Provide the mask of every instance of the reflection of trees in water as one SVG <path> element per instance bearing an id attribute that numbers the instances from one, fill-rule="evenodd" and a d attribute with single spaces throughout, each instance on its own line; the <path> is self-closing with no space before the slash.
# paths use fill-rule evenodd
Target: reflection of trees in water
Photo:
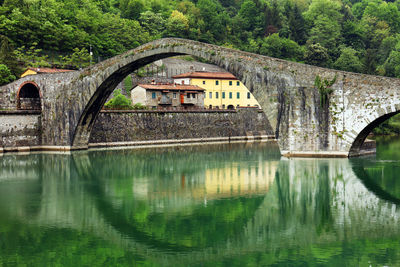
<path id="1" fill-rule="evenodd" d="M 161 212 L 150 207 L 158 202 L 137 198 L 132 188 L 136 179 L 151 183 L 163 182 L 153 188 L 164 189 L 177 181 L 177 190 L 181 190 L 181 174 L 185 172 L 185 183 L 196 187 L 206 168 L 225 168 L 233 169 L 261 166 L 270 158 L 269 152 L 250 150 L 241 153 L 239 148 L 231 153 L 220 146 L 213 151 L 200 151 L 194 156 L 188 152 L 171 149 L 166 151 L 158 150 L 155 156 L 152 152 L 106 151 L 110 159 L 102 159 L 102 152 L 76 153 L 72 157 L 56 155 L 37 155 L 29 168 L 38 178 L 21 182 L 26 187 L 41 188 L 42 202 L 38 204 L 39 209 L 32 215 L 26 212 L 18 214 L 19 207 L 29 208 L 31 198 L 22 199 L 14 210 L 6 210 L 16 218 L 22 218 L 11 224 L 0 215 L 0 259 L 11 259 L 16 250 L 24 258 L 30 259 L 33 265 L 46 255 L 42 250 L 50 250 L 50 240 L 59 262 L 74 261 L 79 250 L 90 259 L 95 261 L 95 247 L 105 247 L 104 258 L 97 259 L 99 263 L 116 262 L 119 256 L 123 264 L 132 257 L 159 264 L 203 265 L 228 264 L 291 265 L 295 263 L 320 263 L 324 265 L 363 265 L 367 259 L 377 263 L 385 263 L 386 258 L 398 263 L 400 246 L 396 240 L 400 234 L 394 217 L 399 215 L 383 202 L 371 195 L 356 179 L 347 160 L 294 160 L 280 161 L 273 183 L 264 196 L 245 196 L 211 200 L 206 203 L 190 202 L 185 206 L 179 202 L 171 202 L 171 208 Z M 148 160 L 155 161 L 155 169 L 149 168 L 149 174 L 139 170 Z M 369 220 L 373 212 L 379 213 L 372 224 Z M 18 246 L 23 247 L 29 242 L 27 251 L 18 251 Z M 13 196 L 5 194 L 7 203 L 13 201 Z M 9 240 L 13 235 L 15 243 L 6 243 L 1 240 Z M 10 161 L 4 165 L 6 170 L 13 170 L 6 164 L 14 164 Z M 46 259 L 42 262 L 54 263 L 54 259 Z M 188 168 L 196 161 L 193 171 Z M 25 223 L 28 217 L 31 224 Z M 173 208 L 174 203 L 181 206 Z M 26 193 L 33 196 L 37 193 Z M 4 188 L 3 181 L 0 188 Z"/>
<path id="2" fill-rule="evenodd" d="M 332 199 L 330 182 L 330 178 L 328 174 L 329 169 L 327 165 L 323 164 L 320 168 L 320 171 L 318 177 L 317 188 L 315 196 L 315 222 L 317 226 L 317 231 L 322 232 L 329 231 L 333 225 L 333 220 L 331 212 L 331 206 L 333 203 Z"/>
<path id="3" fill-rule="evenodd" d="M 90 176 L 98 181 L 97 194 L 101 194 L 101 198 L 112 204 L 112 210 L 107 216 L 111 221 L 114 216 L 125 220 L 124 224 L 133 225 L 130 229 L 126 227 L 121 229 L 125 234 L 138 236 L 138 231 L 145 235 L 147 240 L 151 240 L 151 245 L 156 247 L 165 242 L 170 244 L 169 249 L 177 249 L 207 247 L 232 237 L 250 220 L 263 197 L 239 197 L 241 192 L 236 192 L 226 200 L 211 197 L 206 183 L 208 170 L 213 169 L 224 171 L 229 171 L 235 175 L 239 172 L 247 173 L 246 169 L 261 171 L 260 164 L 277 156 L 277 150 L 268 150 L 269 144 L 246 147 L 245 143 L 236 145 L 187 147 L 145 151 L 109 151 L 108 158 L 98 157 L 96 152 L 89 154 L 91 165 L 99 167 L 91 169 Z M 109 168 L 109 161 L 118 162 L 118 166 Z M 147 168 L 147 164 L 153 164 L 155 168 L 149 168 L 147 172 L 142 170 Z M 184 173 L 186 187 L 182 187 L 182 177 Z M 203 195 L 197 193 L 199 188 L 203 191 Z M 118 223 L 114 222 L 115 227 L 119 227 Z M 132 227 L 137 230 L 132 233 Z M 233 182 L 228 179 L 226 183 Z"/>
<path id="4" fill-rule="evenodd" d="M 372 158 L 364 159 L 365 160 L 355 159 L 351 160 L 353 170 L 355 174 L 368 189 L 372 192 L 379 198 L 383 200 L 389 201 L 391 203 L 398 205 L 400 204 L 400 181 L 399 176 L 400 170 L 400 166 L 398 166 L 398 162 L 393 162 L 377 161 Z"/>

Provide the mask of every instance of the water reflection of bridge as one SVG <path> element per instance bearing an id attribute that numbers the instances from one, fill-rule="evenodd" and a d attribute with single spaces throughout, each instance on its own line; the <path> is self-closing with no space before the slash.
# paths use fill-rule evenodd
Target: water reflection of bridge
<path id="1" fill-rule="evenodd" d="M 306 248 L 316 244 L 329 244 L 333 241 L 350 240 L 364 236 L 370 238 L 377 238 L 383 235 L 399 236 L 398 222 L 399 215 L 389 202 L 380 200 L 377 196 L 371 193 L 355 175 L 351 162 L 347 160 L 274 160 L 270 161 L 261 159 L 252 161 L 246 165 L 241 162 L 216 164 L 207 169 L 203 167 L 211 161 L 198 162 L 201 166 L 193 172 L 186 171 L 184 187 L 181 174 L 187 162 L 175 167 L 179 169 L 176 175 L 165 175 L 169 178 L 161 184 L 155 176 L 143 176 L 139 173 L 134 180 L 130 175 L 132 170 L 123 161 L 118 168 L 113 170 L 115 176 L 104 169 L 91 165 L 98 160 L 95 155 L 86 152 L 69 155 L 32 155 L 28 157 L 6 156 L 1 159 L 0 191 L 13 191 L 13 195 L 0 193 L 0 210 L 17 219 L 31 218 L 30 223 L 34 225 L 76 229 L 99 237 L 123 248 L 129 248 L 151 260 L 163 264 L 203 262 L 211 259 L 240 255 L 243 248 L 254 253 L 280 250 L 299 246 Z M 130 220 L 124 221 L 128 228 L 114 222 L 112 215 L 135 211 L 135 203 L 145 202 L 153 212 L 172 212 L 180 221 L 182 212 L 186 215 L 194 212 L 202 205 L 205 195 L 211 203 L 225 198 L 232 199 L 243 197 L 254 198 L 251 193 L 263 194 L 253 212 L 247 216 L 239 231 L 234 236 L 228 235 L 213 247 L 190 246 L 177 242 L 168 244 L 151 236 L 146 228 L 135 227 Z M 32 201 L 35 194 L 40 195 L 41 202 L 32 210 Z M 129 161 L 142 167 L 143 159 L 130 158 Z M 28 166 L 27 171 L 15 167 L 15 163 Z M 98 195 L 92 193 L 97 190 L 104 194 L 104 199 L 99 199 Z M 172 183 L 177 187 L 176 191 L 169 189 Z M 263 178 L 258 180 L 253 177 L 259 173 Z M 168 245 L 169 254 L 165 254 L 164 249 Z M 171 253 L 186 251 L 184 255 Z M 4 179 L 14 174 L 15 179 Z M 179 232 L 174 232 L 175 237 L 179 239 Z M 164 202 L 169 198 L 175 201 Z M 243 200 L 241 204 L 246 205 L 247 201 Z M 127 177 L 118 179 L 114 177 Z"/>

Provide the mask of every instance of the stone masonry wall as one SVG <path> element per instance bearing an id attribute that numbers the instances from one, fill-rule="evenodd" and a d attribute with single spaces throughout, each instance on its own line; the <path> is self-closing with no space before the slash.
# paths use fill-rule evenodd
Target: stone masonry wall
<path id="1" fill-rule="evenodd" d="M 41 145 L 41 122 L 41 114 L 19 114 L 10 112 L 9 114 L 0 113 L 0 148 L 16 147 L 29 146 L 36 146 Z"/>
<path id="2" fill-rule="evenodd" d="M 264 113 L 257 110 L 242 110 L 235 112 L 162 112 L 156 111 L 134 112 L 116 112 L 104 111 L 100 113 L 94 125 L 90 138 L 90 143 L 117 142 L 122 142 L 152 140 L 177 139 L 218 137 L 245 136 L 249 131 L 254 135 L 273 135 L 272 129 L 269 125 Z"/>

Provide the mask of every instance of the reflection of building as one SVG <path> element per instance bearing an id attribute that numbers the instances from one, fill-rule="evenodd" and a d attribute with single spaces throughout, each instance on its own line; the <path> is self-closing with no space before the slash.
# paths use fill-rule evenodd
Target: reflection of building
<path id="1" fill-rule="evenodd" d="M 255 106 L 259 107 L 259 104 L 252 94 L 248 90 L 235 76 L 227 72 L 204 72 L 199 71 L 195 72 L 191 72 L 173 76 L 175 84 L 187 84 L 200 86 L 205 89 L 204 105 L 208 108 L 219 108 L 226 109 L 224 108 L 232 109 L 241 106 L 246 107 L 250 106 L 254 107 Z"/>
<path id="2" fill-rule="evenodd" d="M 183 109 L 192 108 L 203 108 L 204 104 L 204 89 L 194 85 L 161 84 L 140 84 L 131 90 L 131 98 L 133 104 L 140 103 L 146 105 L 147 107 L 158 108 L 160 107 L 165 108 L 179 108 Z"/>
<path id="3" fill-rule="evenodd" d="M 62 69 L 48 68 L 28 68 L 21 76 L 21 78 L 30 75 L 42 74 L 47 73 L 55 73 L 66 72 L 73 71 L 71 70 Z"/>
<path id="4" fill-rule="evenodd" d="M 203 172 L 189 175 L 181 174 L 165 183 L 158 181 L 154 181 L 150 178 L 144 179 L 135 179 L 132 189 L 135 198 L 149 201 L 156 204 L 158 209 L 180 210 L 191 205 L 219 199 L 253 195 L 267 193 L 275 178 L 275 174 L 278 167 L 278 161 L 266 161 L 264 162 L 257 162 L 251 165 L 245 164 L 233 164 L 229 166 L 212 168 L 208 169 Z"/>
<path id="5" fill-rule="evenodd" d="M 265 162 L 265 166 L 254 166 L 246 168 L 237 166 L 233 166 L 222 169 L 207 169 L 205 175 L 204 190 L 194 190 L 192 195 L 196 196 L 199 193 L 204 196 L 204 195 L 209 199 L 243 196 L 253 194 L 262 194 L 267 192 L 275 177 L 275 173 L 277 165 L 275 162 Z"/>

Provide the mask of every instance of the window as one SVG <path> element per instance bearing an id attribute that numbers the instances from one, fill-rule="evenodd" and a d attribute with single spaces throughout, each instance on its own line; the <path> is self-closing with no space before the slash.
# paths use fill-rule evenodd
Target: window
<path id="1" fill-rule="evenodd" d="M 218 85 L 219 85 L 219 81 L 216 81 L 215 84 Z"/>
<path id="2" fill-rule="evenodd" d="M 250 92 L 247 92 L 247 99 L 250 99 L 251 97 L 251 96 Z"/>
<path id="3" fill-rule="evenodd" d="M 209 92 L 209 98 L 212 99 L 212 92 Z"/>
<path id="4" fill-rule="evenodd" d="M 177 97 L 177 95 L 175 91 L 173 94 L 173 98 L 176 99 Z"/>
<path id="5" fill-rule="evenodd" d="M 240 92 L 237 92 L 237 99 L 240 99 Z"/>
<path id="6" fill-rule="evenodd" d="M 229 92 L 229 98 L 232 99 L 232 92 Z"/>
<path id="7" fill-rule="evenodd" d="M 238 87 L 240 85 L 240 81 L 238 81 L 236 83 Z"/>
<path id="8" fill-rule="evenodd" d="M 222 92 L 222 98 L 225 99 L 225 92 Z"/>
<path id="9" fill-rule="evenodd" d="M 206 82 L 205 81 L 201 82 L 203 83 L 204 86 Z"/>
<path id="10" fill-rule="evenodd" d="M 219 92 L 216 92 L 215 95 L 216 99 L 220 98 L 219 97 Z"/>
<path id="11" fill-rule="evenodd" d="M 232 86 L 232 81 L 229 81 L 229 86 Z"/>
<path id="12" fill-rule="evenodd" d="M 152 92 L 152 98 L 155 99 L 156 97 L 156 92 Z"/>

